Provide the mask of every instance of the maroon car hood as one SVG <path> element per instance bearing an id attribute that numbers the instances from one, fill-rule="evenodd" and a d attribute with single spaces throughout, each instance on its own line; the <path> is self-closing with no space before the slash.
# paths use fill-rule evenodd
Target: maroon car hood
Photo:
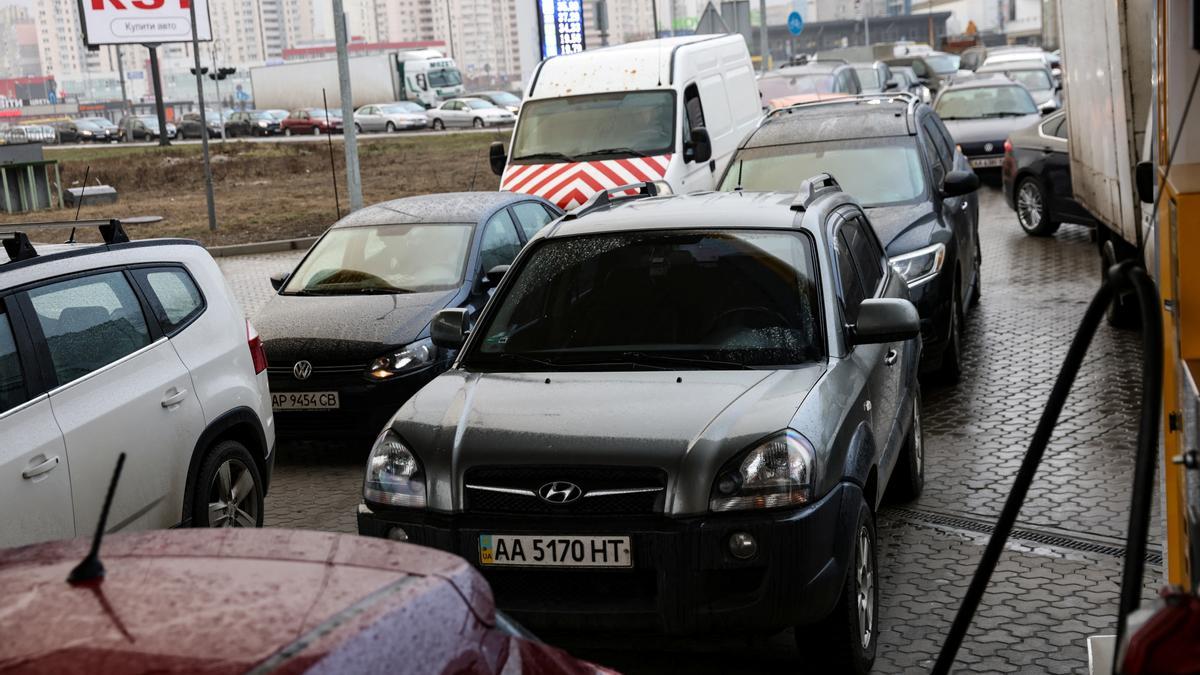
<path id="1" fill-rule="evenodd" d="M 511 640 L 490 629 L 494 617 L 491 594 L 482 578 L 461 558 L 424 548 L 347 535 L 292 530 L 176 530 L 106 537 L 100 554 L 108 573 L 101 583 L 72 587 L 65 579 L 87 550 L 86 540 L 49 543 L 0 552 L 0 671 L 71 673 L 203 672 L 208 673 L 243 672 L 259 664 L 286 672 L 298 672 L 326 658 L 351 668 L 355 658 L 369 658 L 370 650 L 357 649 L 358 656 L 339 652 L 383 626 L 396 630 L 398 613 L 419 626 L 423 616 L 435 627 L 478 625 L 473 639 L 465 627 L 445 639 L 474 640 L 500 659 L 507 659 Z M 393 658 L 403 651 L 403 644 L 394 644 Z"/>

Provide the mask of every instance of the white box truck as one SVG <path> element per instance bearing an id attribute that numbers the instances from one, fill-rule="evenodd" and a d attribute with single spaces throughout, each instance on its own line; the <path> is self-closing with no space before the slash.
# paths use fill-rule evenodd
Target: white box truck
<path id="1" fill-rule="evenodd" d="M 453 59 L 446 57 L 435 49 L 392 52 L 368 56 L 354 56 L 349 59 L 354 108 L 371 103 L 412 100 L 428 107 L 463 93 L 462 76 Z M 301 61 L 252 68 L 250 72 L 255 106 L 260 109 L 277 108 L 291 110 L 299 108 L 323 106 L 322 91 L 324 87 L 330 109 L 341 107 L 337 63 L 335 58 Z"/>
<path id="2" fill-rule="evenodd" d="M 1148 174 L 1152 138 L 1153 86 L 1152 41 L 1154 31 L 1152 3 L 1141 0 L 1113 0 L 1105 3 L 1092 0 L 1059 0 L 1064 88 L 1067 109 L 1071 177 L 1075 199 L 1095 217 L 1101 273 L 1115 262 L 1139 256 L 1149 237 L 1146 228 L 1152 205 L 1140 201 L 1136 182 L 1139 173 Z M 1115 304 L 1109 319 L 1114 324 L 1129 324 L 1134 308 L 1123 302 Z"/>

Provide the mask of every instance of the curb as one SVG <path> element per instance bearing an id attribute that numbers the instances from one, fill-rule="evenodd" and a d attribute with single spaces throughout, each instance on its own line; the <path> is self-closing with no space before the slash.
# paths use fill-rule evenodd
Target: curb
<path id="1" fill-rule="evenodd" d="M 226 257 L 300 250 L 307 250 L 319 238 L 314 236 L 291 239 L 207 247 L 208 252 L 214 257 Z"/>

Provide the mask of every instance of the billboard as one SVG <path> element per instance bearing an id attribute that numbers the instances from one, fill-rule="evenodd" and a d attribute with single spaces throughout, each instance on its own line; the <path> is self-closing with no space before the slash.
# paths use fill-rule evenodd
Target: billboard
<path id="1" fill-rule="evenodd" d="M 116 44 L 153 44 L 190 41 L 192 35 L 189 14 L 189 3 L 194 1 L 197 20 L 197 34 L 200 41 L 212 41 L 212 33 L 208 10 L 208 0 L 79 0 L 80 10 L 85 43 L 90 46 Z"/>
<path id="2" fill-rule="evenodd" d="M 542 58 L 583 51 L 585 47 L 583 22 L 583 0 L 538 0 L 538 13 L 541 41 L 541 54 Z"/>

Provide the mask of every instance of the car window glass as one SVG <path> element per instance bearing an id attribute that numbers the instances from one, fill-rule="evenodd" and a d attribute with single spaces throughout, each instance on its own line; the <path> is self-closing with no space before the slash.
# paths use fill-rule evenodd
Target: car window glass
<path id="1" fill-rule="evenodd" d="M 0 312 L 0 414 L 24 402 L 27 398 L 22 372 L 11 327 L 6 313 Z"/>
<path id="2" fill-rule="evenodd" d="M 935 188 L 940 188 L 945 176 L 946 171 L 940 155 L 940 151 L 931 134 L 926 131 L 920 134 L 921 142 L 925 149 L 925 153 L 928 159 L 933 177 L 933 184 Z"/>
<path id="3" fill-rule="evenodd" d="M 541 204 L 535 202 L 523 202 L 513 206 L 518 222 L 527 239 L 532 237 L 554 218 L 549 213 Z"/>
<path id="4" fill-rule="evenodd" d="M 1044 132 L 1046 135 L 1065 140 L 1068 138 L 1066 119 L 1064 115 L 1046 125 Z"/>
<path id="5" fill-rule="evenodd" d="M 874 296 L 883 272 L 881 254 L 875 247 L 861 219 L 855 217 L 846 219 L 841 228 L 842 233 L 849 245 L 852 258 L 857 269 L 861 281 L 864 297 L 870 297 Z"/>
<path id="6" fill-rule="evenodd" d="M 150 338 L 145 320 L 133 290 L 120 272 L 111 272 L 64 281 L 30 290 L 28 294 L 44 336 L 59 383 L 69 382 L 105 366 L 149 344 Z"/>
<path id="7" fill-rule="evenodd" d="M 944 171 L 948 172 L 953 169 L 953 145 L 950 145 L 945 137 L 940 132 L 933 120 L 932 116 L 927 115 L 923 120 L 922 124 L 927 136 L 931 138 L 937 150 L 937 158 Z"/>
<path id="8" fill-rule="evenodd" d="M 691 130 L 700 127 L 705 126 L 703 107 L 700 98 L 699 90 L 695 84 L 691 84 L 685 89 L 684 96 L 684 108 L 688 134 L 689 139 Z"/>
<path id="9" fill-rule="evenodd" d="M 923 62 L 919 60 L 913 60 L 911 66 L 913 73 L 918 77 L 927 77 L 930 73 Z"/>
<path id="10" fill-rule="evenodd" d="M 835 240 L 835 251 L 841 284 L 843 307 L 846 322 L 852 324 L 856 321 L 859 307 L 865 296 L 861 282 L 852 259 L 851 246 L 846 237 L 846 228 L 841 226 L 838 230 Z"/>
<path id="11" fill-rule="evenodd" d="M 171 333 L 188 322 L 202 310 L 204 301 L 190 276 L 180 268 L 164 268 L 151 270 L 138 270 L 136 274 L 150 302 L 152 308 L 164 332 Z"/>
<path id="12" fill-rule="evenodd" d="M 507 210 L 501 210 L 488 220 L 482 237 L 480 253 L 481 263 L 481 268 L 485 272 L 496 266 L 510 264 L 519 252 L 521 245 L 515 226 Z"/>

